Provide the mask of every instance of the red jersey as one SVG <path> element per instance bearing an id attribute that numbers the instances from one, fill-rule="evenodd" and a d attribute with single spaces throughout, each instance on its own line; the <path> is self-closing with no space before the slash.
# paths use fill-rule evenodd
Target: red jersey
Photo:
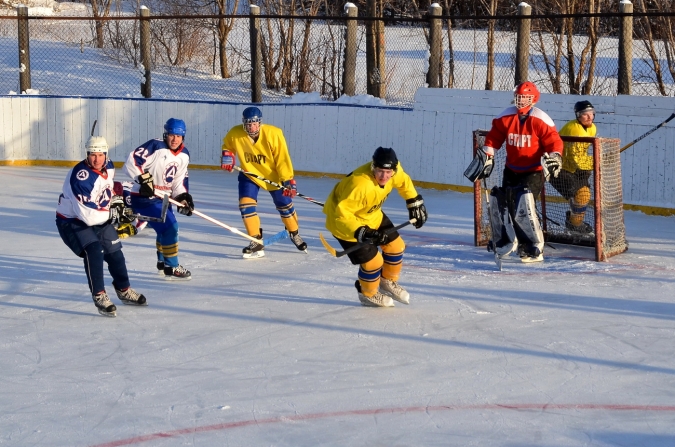
<path id="1" fill-rule="evenodd" d="M 555 127 L 553 120 L 544 112 L 534 106 L 524 121 L 519 120 L 516 106 L 510 106 L 492 121 L 492 127 L 485 139 L 484 149 L 487 154 L 492 155 L 506 142 L 506 166 L 517 173 L 541 171 L 541 158 L 545 152 L 558 152 L 562 157 L 563 143 Z"/>

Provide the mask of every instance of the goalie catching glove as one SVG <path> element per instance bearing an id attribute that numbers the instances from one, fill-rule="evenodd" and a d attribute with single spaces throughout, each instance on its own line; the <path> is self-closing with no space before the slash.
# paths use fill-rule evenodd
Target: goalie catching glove
<path id="1" fill-rule="evenodd" d="M 188 216 L 191 216 L 194 209 L 194 205 L 192 197 L 189 193 L 185 192 L 177 196 L 174 200 L 178 202 L 182 202 L 184 206 L 178 207 L 177 211 L 181 214 Z"/>
<path id="2" fill-rule="evenodd" d="M 464 172 L 463 175 L 472 182 L 489 177 L 494 167 L 494 161 L 492 156 L 488 154 L 484 147 L 477 149 L 476 154 L 472 161 Z"/>
<path id="3" fill-rule="evenodd" d="M 377 245 L 386 245 L 388 242 L 388 235 L 384 232 L 372 229 L 366 226 L 361 226 L 355 231 L 355 235 L 356 240 L 360 243 L 371 243 Z"/>
<path id="4" fill-rule="evenodd" d="M 139 176 L 137 180 L 140 186 L 139 194 L 144 197 L 154 197 L 154 182 L 152 174 L 145 172 Z"/>
<path id="5" fill-rule="evenodd" d="M 543 169 L 544 176 L 546 181 L 549 181 L 550 177 L 557 178 L 561 170 L 562 166 L 562 158 L 560 154 L 556 152 L 546 153 L 542 156 L 541 160 L 541 164 Z"/>
<path id="6" fill-rule="evenodd" d="M 409 213 L 409 219 L 417 219 L 413 224 L 413 226 L 418 229 L 421 228 L 426 221 L 428 217 L 424 201 L 421 195 L 419 195 L 414 198 L 406 200 L 406 205 L 408 209 Z"/>

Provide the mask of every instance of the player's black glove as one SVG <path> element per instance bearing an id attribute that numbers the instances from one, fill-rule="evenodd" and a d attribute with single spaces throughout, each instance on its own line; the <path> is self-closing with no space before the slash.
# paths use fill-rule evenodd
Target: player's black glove
<path id="1" fill-rule="evenodd" d="M 185 206 L 178 207 L 177 211 L 182 214 L 187 216 L 191 216 L 194 209 L 194 205 L 192 197 L 189 193 L 185 192 L 177 196 L 174 200 L 178 202 L 182 202 Z"/>
<path id="2" fill-rule="evenodd" d="M 426 221 L 428 217 L 424 201 L 421 195 L 416 196 L 418 197 L 406 200 L 406 205 L 408 209 L 409 213 L 409 220 L 414 218 L 417 220 L 412 224 L 416 228 L 421 228 Z"/>
<path id="3" fill-rule="evenodd" d="M 546 153 L 542 156 L 541 163 L 543 168 L 545 179 L 548 181 L 551 175 L 552 177 L 557 178 L 562 168 L 562 158 L 560 154 L 556 152 Z"/>
<path id="4" fill-rule="evenodd" d="M 361 226 L 356 230 L 354 235 L 359 243 L 371 243 L 377 245 L 386 245 L 388 242 L 388 235 L 384 232 L 372 229 L 366 226 Z"/>
<path id="5" fill-rule="evenodd" d="M 139 194 L 144 197 L 154 197 L 154 181 L 152 176 L 149 172 L 145 172 L 138 177 L 137 181 L 140 186 Z"/>
<path id="6" fill-rule="evenodd" d="M 120 222 L 124 214 L 125 206 L 123 197 L 118 195 L 113 195 L 110 201 L 110 208 L 109 206 L 110 214 L 109 218 L 111 222 Z"/>

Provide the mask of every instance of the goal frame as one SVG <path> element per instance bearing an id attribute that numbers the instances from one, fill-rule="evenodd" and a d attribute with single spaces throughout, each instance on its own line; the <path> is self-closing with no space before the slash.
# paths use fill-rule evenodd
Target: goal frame
<path id="1" fill-rule="evenodd" d="M 574 236 L 571 232 L 560 230 L 564 226 L 547 215 L 547 204 L 552 208 L 568 207 L 566 200 L 549 185 L 549 194 L 547 194 L 547 182 L 544 183 L 537 205 L 545 241 L 580 246 L 591 246 L 595 248 L 595 260 L 601 262 L 626 251 L 628 246 L 625 236 L 625 228 L 623 212 L 619 139 L 595 137 L 573 137 L 561 136 L 564 143 L 589 143 L 593 154 L 593 173 L 591 179 L 592 199 L 588 206 L 593 212 L 593 234 L 585 237 Z M 491 238 L 491 230 L 487 213 L 487 198 L 489 194 L 482 181 L 478 180 L 474 183 L 474 242 L 476 246 L 486 246 Z M 505 152 L 503 148 L 495 152 L 495 167 L 489 180 L 496 186 L 501 186 L 501 182 Z M 487 130 L 478 129 L 473 131 L 473 156 L 482 146 Z M 613 190 L 611 203 L 603 202 L 603 192 L 609 185 Z M 608 228 L 604 217 L 607 211 L 615 217 L 611 222 L 612 228 Z M 604 153 L 604 148 L 612 148 Z"/>

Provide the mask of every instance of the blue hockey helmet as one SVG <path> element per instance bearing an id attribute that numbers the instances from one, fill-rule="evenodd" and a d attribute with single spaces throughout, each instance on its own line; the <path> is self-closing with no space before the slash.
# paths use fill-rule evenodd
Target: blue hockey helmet
<path id="1" fill-rule="evenodd" d="M 184 121 L 179 119 L 174 118 L 170 118 L 164 125 L 164 139 L 168 135 L 177 135 L 185 137 L 186 133 L 186 125 Z"/>
<path id="2" fill-rule="evenodd" d="M 249 128 L 249 125 L 258 123 L 257 124 L 261 123 L 262 119 L 262 112 L 256 107 L 249 107 L 243 110 L 243 116 L 242 120 L 244 129 L 249 136 L 254 139 L 259 135 L 260 131 L 260 126 L 255 126 L 256 130 L 254 131 L 250 130 L 254 127 Z"/>
<path id="3" fill-rule="evenodd" d="M 245 124 L 250 123 L 261 122 L 262 118 L 262 113 L 259 108 L 255 107 L 249 107 L 243 110 L 243 123 Z"/>

